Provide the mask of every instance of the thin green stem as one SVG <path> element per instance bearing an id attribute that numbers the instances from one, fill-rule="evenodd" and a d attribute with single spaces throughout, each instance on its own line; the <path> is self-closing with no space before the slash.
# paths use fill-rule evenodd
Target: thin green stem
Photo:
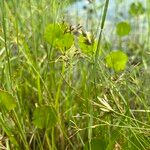
<path id="1" fill-rule="evenodd" d="M 6 15 L 5 4 L 5 0 L 2 0 L 0 4 L 1 4 L 2 19 L 2 25 L 3 31 L 4 41 L 6 53 L 7 62 L 8 66 L 7 65 L 8 69 L 9 78 L 10 90 L 12 88 L 12 84 L 11 81 L 12 83 L 11 78 L 11 71 L 10 58 L 10 54 L 8 49 L 7 40 L 7 34 L 6 19 Z"/>

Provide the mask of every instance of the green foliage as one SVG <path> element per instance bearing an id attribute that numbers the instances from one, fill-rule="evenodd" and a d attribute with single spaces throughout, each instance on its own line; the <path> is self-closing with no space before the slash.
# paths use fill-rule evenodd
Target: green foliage
<path id="1" fill-rule="evenodd" d="M 145 11 L 145 10 L 142 3 L 140 2 L 135 2 L 131 3 L 129 11 L 129 15 L 130 14 L 133 16 L 137 16 L 142 15 Z"/>
<path id="2" fill-rule="evenodd" d="M 50 129 L 56 125 L 57 121 L 57 115 L 55 109 L 51 106 L 39 106 L 41 107 L 37 107 L 34 111 L 33 116 L 33 122 L 36 127 L 43 129 L 43 128 Z"/>
<path id="3" fill-rule="evenodd" d="M 63 23 L 61 24 L 50 24 L 46 26 L 48 27 L 46 27 L 44 36 L 46 41 L 51 45 L 56 48 L 61 49 L 61 50 L 68 49 L 73 45 L 74 39 L 73 35 L 69 32 L 66 33 L 67 25 Z"/>
<path id="4" fill-rule="evenodd" d="M 127 22 L 119 22 L 116 26 L 116 31 L 117 35 L 121 36 L 125 36 L 129 34 L 131 30 L 131 27 L 129 23 Z"/>
<path id="5" fill-rule="evenodd" d="M 106 146 L 107 148 L 106 143 L 104 140 L 100 139 L 92 139 L 91 142 L 91 147 L 90 145 L 91 149 L 89 147 L 89 143 L 86 143 L 84 149 L 85 150 L 106 150 Z"/>
<path id="6" fill-rule="evenodd" d="M 78 43 L 80 48 L 83 53 L 88 54 L 94 54 L 96 50 L 97 46 L 97 42 L 94 38 L 94 37 L 91 36 L 93 35 L 87 34 L 86 36 L 80 35 L 78 41 L 79 39 Z"/>
<path id="7" fill-rule="evenodd" d="M 122 146 L 123 150 L 129 150 L 127 149 L 136 150 L 138 149 L 139 150 L 144 150 L 146 148 L 147 150 L 146 146 L 147 148 L 146 143 L 146 141 L 148 140 L 144 139 L 140 141 L 141 136 L 142 135 L 138 134 L 135 136 L 131 136 L 129 140 L 132 142 L 128 143 L 127 140 Z"/>
<path id="8" fill-rule="evenodd" d="M 84 10 L 86 17 L 80 20 L 80 6 L 78 16 L 72 17 L 72 14 L 66 14 L 66 6 L 70 8 L 68 0 L 32 0 L 25 2 L 22 0 L 0 0 L 0 14 L 1 18 L 0 29 L 0 88 L 6 91 L 0 91 L 0 123 L 0 147 L 5 149 L 26 150 L 55 150 L 63 149 L 74 150 L 78 149 L 91 150 L 109 150 L 120 149 L 124 150 L 133 149 L 145 150 L 150 148 L 150 140 L 149 136 L 150 126 L 149 108 L 150 104 L 149 88 L 150 64 L 149 51 L 150 47 L 149 40 L 150 33 L 148 24 L 150 11 L 146 10 L 145 17 L 141 17 L 135 16 L 132 25 L 135 29 L 130 32 L 128 23 L 131 18 L 126 18 L 127 22 L 119 27 L 118 33 L 112 37 L 113 32 L 112 28 L 115 20 L 107 14 L 107 8 L 110 8 L 112 4 L 107 0 L 103 3 L 94 0 L 90 0 L 86 10 Z M 115 0 L 116 16 L 127 17 L 126 13 L 119 9 L 127 5 L 127 0 Z M 117 47 L 121 47 L 125 50 L 129 57 L 128 70 L 123 72 L 119 72 L 125 69 L 128 58 L 126 54 L 121 51 L 109 51 Z M 69 20 L 70 26 L 65 24 L 57 23 L 63 18 Z M 82 26 L 86 26 L 93 35 L 84 32 Z M 101 49 L 96 48 L 100 46 L 103 50 L 100 58 L 98 53 Z M 46 26 L 47 22 L 55 22 L 55 24 L 50 24 Z M 88 16 L 88 10 L 94 12 Z M 74 35 L 79 41 L 74 42 Z M 7 92 L 13 92 L 13 96 Z M 99 39 L 99 43 L 94 37 Z M 34 106 L 39 103 L 39 107 Z M 97 14 L 99 11 L 102 15 Z M 120 43 L 117 42 L 119 37 Z"/>
<path id="9" fill-rule="evenodd" d="M 16 103 L 15 99 L 12 95 L 5 91 L 0 90 L 0 107 L 3 108 L 4 108 L 8 111 L 12 110 L 16 107 Z"/>
<path id="10" fill-rule="evenodd" d="M 114 51 L 107 55 L 106 58 L 106 63 L 108 67 L 113 69 L 117 72 L 121 71 L 125 69 L 128 58 L 126 54 L 123 52 L 119 50 L 115 51 Z"/>

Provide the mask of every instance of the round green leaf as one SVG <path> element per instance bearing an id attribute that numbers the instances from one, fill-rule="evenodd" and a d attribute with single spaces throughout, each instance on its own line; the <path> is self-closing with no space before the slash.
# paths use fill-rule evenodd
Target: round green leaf
<path id="1" fill-rule="evenodd" d="M 57 122 L 57 115 L 55 109 L 51 106 L 40 106 L 42 107 L 38 107 L 34 110 L 33 117 L 33 124 L 39 128 L 43 129 L 44 128 L 50 129 L 51 128 L 55 126 Z"/>
<path id="2" fill-rule="evenodd" d="M 131 30 L 131 27 L 129 23 L 127 22 L 119 22 L 116 26 L 116 31 L 117 35 L 121 36 L 125 36 L 129 34 Z"/>
<path id="3" fill-rule="evenodd" d="M 130 14 L 133 16 L 138 16 L 143 14 L 145 10 L 141 2 L 135 2 L 131 3 L 129 11 L 129 15 Z"/>
<path id="4" fill-rule="evenodd" d="M 15 108 L 16 106 L 16 102 L 14 97 L 6 91 L 0 90 L 0 107 L 3 108 L 4 108 L 9 111 Z"/>
<path id="5" fill-rule="evenodd" d="M 128 58 L 126 54 L 123 52 L 119 50 L 118 51 L 114 51 L 107 55 L 106 58 L 106 63 L 108 67 L 113 69 L 117 72 L 121 71 L 125 69 Z"/>
<path id="6" fill-rule="evenodd" d="M 50 24 L 46 27 L 44 37 L 47 42 L 56 48 L 58 48 L 62 50 L 64 49 L 68 49 L 73 45 L 74 39 L 73 35 L 69 32 L 70 33 L 65 33 L 65 31 L 67 27 L 67 25 L 63 24 Z"/>
<path id="7" fill-rule="evenodd" d="M 89 34 L 89 37 L 85 37 L 82 35 L 80 35 L 78 39 L 79 46 L 82 52 L 86 54 L 94 54 L 96 50 L 97 46 L 97 41 L 95 41 Z"/>

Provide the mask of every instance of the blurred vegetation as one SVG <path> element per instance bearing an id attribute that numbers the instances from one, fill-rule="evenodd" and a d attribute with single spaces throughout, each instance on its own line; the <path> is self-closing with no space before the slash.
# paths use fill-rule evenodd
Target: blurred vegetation
<path id="1" fill-rule="evenodd" d="M 78 149 L 91 150 L 146 150 L 150 149 L 150 107 L 149 94 L 150 90 L 149 85 L 150 67 L 150 43 L 149 39 L 150 33 L 150 1 L 141 2 L 133 1 L 128 6 L 125 0 L 116 0 L 114 4 L 115 13 L 111 16 L 110 12 L 112 5 L 108 0 L 99 2 L 91 1 L 87 3 L 73 12 L 72 3 L 77 1 L 69 0 L 62 1 L 58 0 L 10 0 L 12 1 L 1 0 L 0 3 L 0 149 L 15 150 L 74 150 Z"/>

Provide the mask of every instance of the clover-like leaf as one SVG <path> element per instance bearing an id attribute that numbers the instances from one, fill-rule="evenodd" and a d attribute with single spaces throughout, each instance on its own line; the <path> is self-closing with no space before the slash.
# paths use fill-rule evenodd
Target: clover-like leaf
<path id="1" fill-rule="evenodd" d="M 57 122 L 57 114 L 55 110 L 52 106 L 39 106 L 41 107 L 37 107 L 34 111 L 33 116 L 33 124 L 37 127 L 41 129 L 45 128 L 48 129 L 49 129 L 55 126 Z"/>
<path id="2" fill-rule="evenodd" d="M 124 70 L 126 66 L 126 64 L 128 60 L 128 56 L 123 52 L 119 50 L 115 51 L 114 51 L 107 55 L 106 58 L 106 63 L 108 67 L 113 69 L 117 72 Z"/>
<path id="3" fill-rule="evenodd" d="M 16 103 L 15 99 L 11 94 L 6 91 L 0 90 L 0 107 L 3 108 L 4 108 L 8 111 L 9 111 L 15 108 L 16 107 Z"/>
<path id="4" fill-rule="evenodd" d="M 121 36 L 125 36 L 129 34 L 131 30 L 131 27 L 129 23 L 127 22 L 119 22 L 116 26 L 116 31 L 117 35 Z"/>
<path id="5" fill-rule="evenodd" d="M 140 2 L 135 2 L 131 3 L 129 11 L 129 15 L 130 14 L 133 16 L 137 16 L 142 15 L 145 11 L 145 10 L 142 3 Z"/>
<path id="6" fill-rule="evenodd" d="M 73 45 L 74 39 L 73 35 L 70 32 L 66 33 L 65 32 L 65 31 L 67 27 L 67 25 L 65 24 L 49 24 L 46 28 L 45 30 L 44 37 L 47 42 L 51 45 L 56 48 L 58 48 L 62 50 L 64 49 L 68 49 Z"/>

